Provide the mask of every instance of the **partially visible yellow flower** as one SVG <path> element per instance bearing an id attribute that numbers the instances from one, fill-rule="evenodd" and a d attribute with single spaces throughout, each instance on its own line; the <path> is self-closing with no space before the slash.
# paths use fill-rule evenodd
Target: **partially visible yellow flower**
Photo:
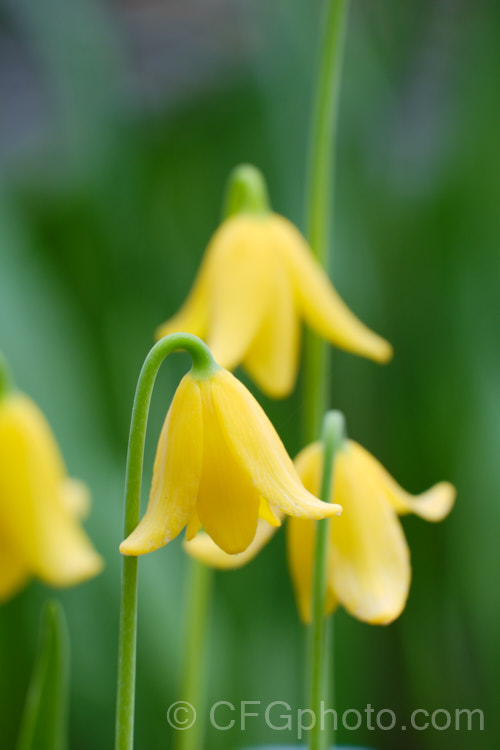
<path id="1" fill-rule="evenodd" d="M 455 498 L 455 488 L 447 482 L 441 482 L 422 494 L 413 496 L 402 489 L 375 458 L 357 443 L 349 440 L 337 454 L 334 463 L 334 481 L 331 500 L 343 506 L 342 516 L 330 525 L 330 543 L 327 561 L 327 589 L 326 614 L 331 613 L 339 603 L 356 617 L 372 624 L 386 624 L 397 618 L 404 608 L 409 591 L 411 572 L 408 546 L 397 514 L 414 513 L 429 521 L 440 521 L 451 511 Z M 288 560 L 300 615 L 304 622 L 310 622 L 313 567 L 316 534 L 314 521 L 290 518 L 287 523 Z M 253 559 L 277 530 L 261 520 L 258 533 L 253 543 L 243 555 L 227 555 L 205 534 L 201 533 L 183 545 L 187 553 L 205 564 L 218 569 L 238 568 Z M 302 451 L 294 462 L 305 487 L 314 495 L 320 492 L 323 450 L 321 443 L 313 443 Z"/>
<path id="2" fill-rule="evenodd" d="M 203 531 L 198 532 L 193 538 L 183 540 L 183 547 L 189 556 L 210 567 L 220 570 L 230 570 L 242 567 L 255 558 L 261 550 L 271 539 L 278 528 L 276 524 L 270 525 L 264 518 L 259 518 L 255 536 L 250 545 L 243 552 L 235 554 L 228 554 L 218 547 L 208 534 Z M 276 513 L 281 522 L 284 518 L 284 514 Z"/>
<path id="3" fill-rule="evenodd" d="M 244 386 L 229 372 L 221 368 L 217 368 L 202 376 L 189 372 L 180 383 L 168 412 L 158 444 L 148 507 L 138 526 L 119 548 L 124 555 L 141 555 L 160 548 L 173 539 L 187 526 L 187 539 L 193 538 L 202 527 L 221 550 L 232 555 L 244 552 L 251 544 L 256 534 L 259 517 L 279 527 L 282 513 L 302 518 L 318 519 L 338 514 L 341 510 L 340 506 L 323 503 L 304 489 L 291 460 L 273 427 L 257 402 Z"/>
<path id="4" fill-rule="evenodd" d="M 342 504 L 344 511 L 342 516 L 330 529 L 327 582 L 328 590 L 327 612 L 331 612 L 338 602 L 358 619 L 374 624 L 386 624 L 397 618 L 404 608 L 409 592 L 411 573 L 409 549 L 397 514 L 414 513 L 429 521 L 440 521 L 451 511 L 456 495 L 455 489 L 450 483 L 441 482 L 422 494 L 414 496 L 402 489 L 375 458 L 357 443 L 349 440 L 337 454 L 334 463 L 334 479 L 331 499 Z M 311 619 L 311 590 L 314 537 L 314 523 L 291 518 L 287 531 L 289 565 L 301 618 L 307 622 Z M 313 443 L 302 451 L 294 462 L 304 485 L 313 493 L 319 493 L 322 472 L 323 452 L 321 443 Z"/>
<path id="5" fill-rule="evenodd" d="M 46 419 L 36 405 L 26 396 L 16 392 L 11 392 L 0 398 L 0 602 L 14 595 L 33 575 L 51 586 L 71 586 L 99 574 L 103 563 L 78 521 L 88 510 L 89 498 L 85 485 L 68 477 L 61 454 Z"/>
<path id="6" fill-rule="evenodd" d="M 201 267 L 190 294 L 180 311 L 157 330 L 158 338 L 177 331 L 187 331 L 205 340 L 218 363 L 231 370 L 241 364 L 264 392 L 275 398 L 287 396 L 293 389 L 297 375 L 302 320 L 322 338 L 338 347 L 381 363 L 389 360 L 393 354 L 391 345 L 360 322 L 341 299 L 300 233 L 291 222 L 276 214 L 267 213 L 240 213 L 224 221 L 209 243 Z"/>

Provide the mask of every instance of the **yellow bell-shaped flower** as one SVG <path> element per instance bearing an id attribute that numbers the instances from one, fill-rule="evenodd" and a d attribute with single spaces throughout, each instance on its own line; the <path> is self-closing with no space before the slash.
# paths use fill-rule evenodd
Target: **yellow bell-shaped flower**
<path id="1" fill-rule="evenodd" d="M 281 513 L 301 518 L 320 519 L 341 513 L 341 508 L 337 505 L 323 503 L 304 489 L 291 460 L 265 413 L 247 389 L 228 371 L 216 366 L 204 374 L 191 370 L 180 383 L 168 412 L 159 441 L 154 465 L 152 485 L 146 513 L 136 528 L 119 547 L 124 555 L 141 555 L 160 548 L 173 539 L 187 526 L 187 539 L 194 537 L 201 527 L 220 550 L 230 555 L 237 555 L 248 549 L 256 535 L 259 518 L 267 520 L 269 528 L 281 525 Z"/>
<path id="2" fill-rule="evenodd" d="M 205 340 L 219 365 L 231 370 L 241 364 L 264 392 L 275 398 L 287 396 L 293 389 L 297 375 L 302 320 L 321 337 L 344 350 L 382 362 L 388 361 L 392 355 L 392 347 L 387 341 L 371 331 L 350 311 L 331 284 L 329 278 L 314 257 L 303 237 L 293 224 L 284 218 L 267 210 L 266 197 L 249 204 L 243 201 L 239 211 L 224 221 L 209 243 L 197 278 L 185 304 L 176 315 L 157 329 L 158 339 L 176 331 L 187 331 Z M 255 190 L 265 195 L 265 186 L 259 172 L 245 165 L 235 177 L 250 181 Z"/>
<path id="3" fill-rule="evenodd" d="M 452 508 L 455 498 L 455 488 L 447 482 L 441 482 L 422 494 L 414 496 L 403 490 L 371 454 L 354 441 L 346 441 L 343 448 L 336 454 L 333 471 L 334 478 L 331 499 L 343 507 L 342 516 L 330 525 L 330 539 L 327 563 L 327 587 L 326 614 L 331 613 L 339 603 L 355 617 L 373 624 L 386 624 L 398 617 L 404 608 L 409 591 L 411 574 L 409 550 L 398 515 L 414 513 L 429 521 L 441 521 Z M 316 532 L 315 522 L 298 518 L 290 518 L 287 523 L 288 560 L 300 615 L 304 623 L 311 620 L 311 596 Z M 183 544 L 186 552 L 195 559 L 217 569 L 238 568 L 253 559 L 277 530 L 262 520 L 252 545 L 241 555 L 226 555 L 202 532 Z M 321 443 L 313 443 L 296 456 L 295 465 L 305 487 L 313 494 L 320 494 L 323 449 Z"/>
<path id="4" fill-rule="evenodd" d="M 375 458 L 355 441 L 347 440 L 334 459 L 332 498 L 344 506 L 343 516 L 330 529 L 327 582 L 327 612 L 331 612 L 338 603 L 359 619 L 372 624 L 387 624 L 397 618 L 404 608 L 409 592 L 411 573 L 409 549 L 398 515 L 413 513 L 428 521 L 440 521 L 451 511 L 456 495 L 455 488 L 449 482 L 441 482 L 422 494 L 414 496 L 402 489 Z M 287 530 L 288 560 L 301 618 L 307 623 L 311 618 L 311 590 L 315 531 L 314 523 L 291 518 Z M 312 443 L 296 457 L 295 464 L 304 485 L 313 493 L 319 492 L 323 459 L 323 449 L 321 443 Z"/>
<path id="5" fill-rule="evenodd" d="M 81 483 L 68 477 L 61 454 L 46 419 L 36 405 L 26 396 L 17 392 L 0 395 L 0 601 L 6 600 L 17 592 L 32 576 L 52 586 L 71 586 L 97 575 L 102 567 L 102 561 L 81 526 L 80 519 L 88 508 L 89 500 L 87 488 Z"/>

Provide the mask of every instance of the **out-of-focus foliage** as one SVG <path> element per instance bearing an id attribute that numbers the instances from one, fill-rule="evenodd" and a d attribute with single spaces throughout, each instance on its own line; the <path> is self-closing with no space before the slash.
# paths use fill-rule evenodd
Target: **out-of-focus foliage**
<path id="1" fill-rule="evenodd" d="M 68 723 L 67 706 L 69 666 L 69 643 L 65 618 L 61 605 L 54 601 L 49 601 L 43 606 L 40 639 L 37 656 L 27 694 L 16 750 L 68 750 Z"/>
<path id="2" fill-rule="evenodd" d="M 22 388 L 38 402 L 53 426 L 72 474 L 86 479 L 93 492 L 93 511 L 86 528 L 108 564 L 99 579 L 59 595 L 68 615 L 72 646 L 71 749 L 110 750 L 113 733 L 123 476 L 128 424 L 135 382 L 156 326 L 174 312 L 186 294 L 207 240 L 218 223 L 225 177 L 236 162 L 253 161 L 267 174 L 274 208 L 302 226 L 309 113 L 314 76 L 320 3 L 295 0 L 168 3 L 8 0 L 1 13 L 0 343 Z M 409 604 L 399 622 L 385 629 L 369 628 L 340 613 L 336 623 L 338 708 L 392 708 L 404 724 L 413 708 L 483 708 L 485 732 L 340 732 L 341 741 L 388 748 L 492 748 L 500 735 L 494 692 L 500 667 L 498 568 L 500 395 L 498 280 L 500 276 L 500 169 L 498 80 L 500 73 L 500 7 L 496 2 L 353 0 L 350 23 L 340 126 L 333 274 L 338 289 L 355 312 L 395 345 L 395 361 L 385 368 L 333 351 L 332 403 L 346 412 L 349 433 L 374 453 L 405 487 L 416 492 L 443 478 L 458 487 L 457 506 L 449 520 L 433 528 L 413 518 L 405 521 L 415 570 Z M 303 705 L 303 641 L 285 565 L 283 533 L 246 569 L 218 576 L 211 640 L 210 700 L 282 700 Z M 185 559 L 177 542 L 141 560 L 136 747 L 164 747 L 172 736 L 165 714 L 178 692 L 182 647 Z M 14 747 L 36 645 L 39 610 L 47 592 L 37 583 L 0 610 L 0 748 Z M 181 355 L 164 368 L 153 401 L 146 477 L 149 481 L 152 451 L 173 390 L 188 361 Z M 300 447 L 298 397 L 272 404 L 259 396 L 293 455 Z M 262 721 L 250 720 L 247 733 L 208 731 L 207 747 L 221 749 L 275 739 Z"/>

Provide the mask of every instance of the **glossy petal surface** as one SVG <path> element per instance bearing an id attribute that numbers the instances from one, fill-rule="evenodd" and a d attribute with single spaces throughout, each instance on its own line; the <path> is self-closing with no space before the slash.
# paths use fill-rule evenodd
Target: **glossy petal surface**
<path id="1" fill-rule="evenodd" d="M 225 441 L 236 458 L 241 469 L 263 498 L 272 505 L 287 515 L 315 519 L 337 515 L 342 510 L 338 505 L 323 503 L 310 493 L 305 490 L 285 449 L 274 428 L 258 403 L 244 386 L 227 371 L 221 370 L 212 378 L 212 393 L 214 405 Z"/>
<path id="2" fill-rule="evenodd" d="M 292 287 L 287 269 L 280 266 L 274 257 L 273 288 L 271 304 L 253 343 L 248 350 L 243 361 L 244 367 L 263 392 L 275 398 L 287 397 L 293 390 L 297 375 L 300 340 L 300 327 Z"/>
<path id="3" fill-rule="evenodd" d="M 260 503 L 260 496 L 258 490 L 240 460 L 237 452 L 229 440 L 217 403 L 217 395 L 214 390 L 216 376 L 200 384 L 203 401 L 203 413 L 205 440 L 203 455 L 203 468 L 197 502 L 197 510 L 202 526 L 218 546 L 228 554 L 241 553 L 248 547 L 255 536 Z"/>
<path id="4" fill-rule="evenodd" d="M 238 216 L 222 224 L 212 243 L 217 243 L 215 267 L 213 276 L 208 343 L 215 359 L 222 366 L 228 369 L 233 369 L 241 363 L 253 343 L 260 328 L 268 313 L 274 292 L 273 283 L 273 262 L 265 229 L 265 222 Z"/>
<path id="5" fill-rule="evenodd" d="M 392 356 L 392 347 L 386 340 L 373 332 L 356 317 L 342 300 L 332 285 L 327 275 L 313 256 L 304 238 L 292 224 L 281 217 L 275 217 L 274 231 L 285 262 L 289 264 L 292 274 L 298 309 L 308 325 L 320 336 L 335 345 L 352 353 L 367 357 L 382 363 L 387 362 Z"/>
<path id="6" fill-rule="evenodd" d="M 331 571 L 330 586 L 340 603 L 352 614 L 362 620 L 375 624 L 387 624 L 400 615 L 408 597 L 411 575 L 409 552 L 403 530 L 396 514 L 385 496 L 356 463 L 355 457 L 350 448 L 338 454 L 335 464 L 334 496 L 344 504 L 344 513 L 336 524 L 331 525 Z"/>
<path id="7" fill-rule="evenodd" d="M 120 551 L 127 555 L 140 555 L 160 548 L 176 537 L 186 525 L 193 514 L 201 476 L 203 449 L 203 433 L 201 396 L 198 382 L 188 373 L 180 383 L 168 412 L 160 437 L 154 464 L 152 485 L 146 513 L 135 530 L 120 546 Z"/>

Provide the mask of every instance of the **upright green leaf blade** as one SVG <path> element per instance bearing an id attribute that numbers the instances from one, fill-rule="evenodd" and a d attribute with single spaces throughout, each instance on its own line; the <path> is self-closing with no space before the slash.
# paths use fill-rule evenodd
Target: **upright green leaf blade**
<path id="1" fill-rule="evenodd" d="M 27 695 L 20 731 L 17 750 L 67 750 L 68 745 L 67 730 L 67 715 L 69 672 L 69 641 L 64 610 L 58 602 L 50 601 L 43 606 L 40 639 L 39 648 Z"/>

